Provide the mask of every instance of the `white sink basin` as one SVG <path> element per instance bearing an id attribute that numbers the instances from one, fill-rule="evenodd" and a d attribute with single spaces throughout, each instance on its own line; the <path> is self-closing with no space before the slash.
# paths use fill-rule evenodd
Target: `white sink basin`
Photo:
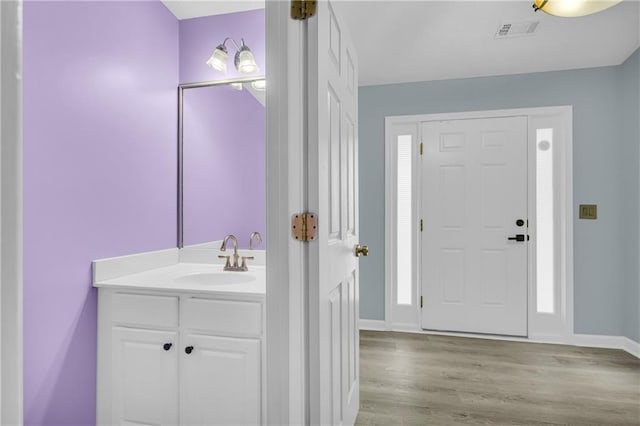
<path id="1" fill-rule="evenodd" d="M 203 273 L 195 273 L 182 276 L 175 279 L 175 284 L 189 284 L 212 285 L 222 285 L 248 283 L 248 282 L 255 281 L 255 276 L 242 272 L 207 272 Z"/>

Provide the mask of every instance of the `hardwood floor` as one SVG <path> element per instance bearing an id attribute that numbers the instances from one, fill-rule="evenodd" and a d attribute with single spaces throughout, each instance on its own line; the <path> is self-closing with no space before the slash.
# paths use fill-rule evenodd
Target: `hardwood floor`
<path id="1" fill-rule="evenodd" d="M 356 425 L 421 425 L 640 425 L 640 360 L 624 351 L 455 337 L 401 333 L 361 331 L 360 336 L 360 411 Z"/>

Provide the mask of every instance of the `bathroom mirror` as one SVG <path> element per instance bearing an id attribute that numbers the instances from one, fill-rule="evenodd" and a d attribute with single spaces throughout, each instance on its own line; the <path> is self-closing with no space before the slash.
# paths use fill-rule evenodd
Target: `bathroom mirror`
<path id="1" fill-rule="evenodd" d="M 206 248 L 214 241 L 222 240 L 228 233 L 237 236 L 240 249 L 249 247 L 249 235 L 256 230 L 265 236 L 266 211 L 266 118 L 264 77 L 248 79 L 239 79 L 216 82 L 185 84 L 179 85 L 179 132 L 178 136 L 179 156 L 178 191 L 178 247 L 199 246 Z"/>

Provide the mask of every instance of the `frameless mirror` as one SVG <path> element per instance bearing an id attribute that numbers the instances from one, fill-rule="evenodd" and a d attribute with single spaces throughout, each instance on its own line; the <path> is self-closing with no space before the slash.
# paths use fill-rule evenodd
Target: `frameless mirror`
<path id="1" fill-rule="evenodd" d="M 250 234 L 256 230 L 265 236 L 266 210 L 266 133 L 265 89 L 264 78 L 252 78 L 206 83 L 185 84 L 179 85 L 179 178 L 178 247 L 193 246 L 206 246 L 212 242 L 221 240 L 228 234 L 236 235 L 240 248 L 248 248 Z"/>

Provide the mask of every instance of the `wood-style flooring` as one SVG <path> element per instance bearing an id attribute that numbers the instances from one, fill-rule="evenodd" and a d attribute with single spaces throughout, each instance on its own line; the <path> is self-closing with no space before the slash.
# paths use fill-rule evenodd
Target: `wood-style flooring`
<path id="1" fill-rule="evenodd" d="M 361 331 L 360 336 L 360 412 L 355 425 L 421 425 L 640 425 L 640 360 L 625 352 L 617 350 L 584 348 L 579 347 L 403 333 Z"/>

